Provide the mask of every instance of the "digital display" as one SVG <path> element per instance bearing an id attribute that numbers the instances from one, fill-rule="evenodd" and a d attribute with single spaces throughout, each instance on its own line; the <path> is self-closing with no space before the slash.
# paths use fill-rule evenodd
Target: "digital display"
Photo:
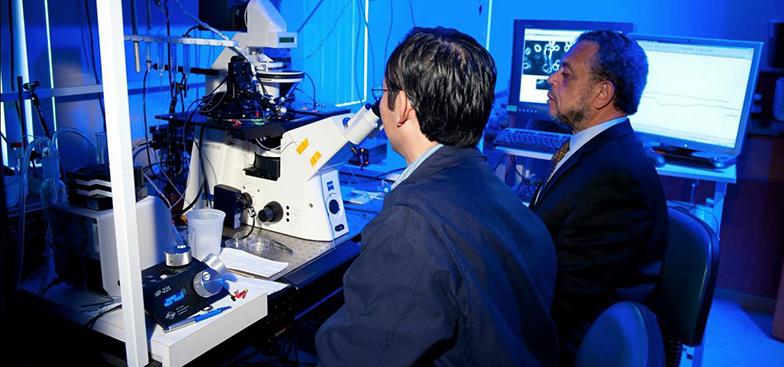
<path id="1" fill-rule="evenodd" d="M 169 296 L 164 299 L 163 303 L 164 307 L 168 308 L 176 304 L 184 299 L 186 294 L 185 289 L 181 289 L 180 291 Z"/>

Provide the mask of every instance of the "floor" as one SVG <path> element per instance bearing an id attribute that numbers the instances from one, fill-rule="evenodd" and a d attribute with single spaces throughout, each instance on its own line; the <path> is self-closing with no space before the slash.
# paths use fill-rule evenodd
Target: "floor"
<path id="1" fill-rule="evenodd" d="M 710 367 L 738 366 L 773 367 L 784 367 L 784 342 L 771 337 L 772 314 L 742 307 L 738 302 L 725 298 L 715 298 L 706 329 L 701 366 Z M 59 322 L 53 319 L 39 319 L 18 329 L 20 333 L 18 341 L 23 345 L 11 360 L 10 365 L 29 366 L 57 363 L 67 360 L 84 362 L 90 365 L 124 365 L 122 359 L 110 360 L 107 350 L 113 349 L 122 354 L 123 347 L 121 343 L 107 344 L 106 338 L 100 339 L 82 327 L 52 327 Z M 244 343 L 214 350 L 191 364 L 198 366 L 312 366 L 318 364 L 313 343 L 314 335 L 320 323 L 330 315 L 339 305 L 332 305 L 311 314 L 297 322 L 295 328 L 278 339 L 279 343 L 252 346 Z M 696 366 L 686 357 L 682 362 L 681 367 Z M 46 346 L 47 353 L 40 353 L 40 345 Z M 74 338 L 71 343 L 63 342 Z"/>
<path id="2" fill-rule="evenodd" d="M 771 337 L 772 316 L 770 313 L 753 310 L 745 309 L 735 301 L 719 298 L 715 298 L 706 328 L 706 333 L 704 338 L 702 366 L 711 367 L 738 366 L 773 367 L 784 367 L 784 342 Z M 688 361 L 681 366 L 690 365 Z"/>
<path id="3" fill-rule="evenodd" d="M 772 313 L 753 310 L 744 308 L 736 301 L 723 298 L 715 298 L 709 318 L 704 339 L 702 361 L 699 365 L 705 367 L 734 367 L 738 366 L 771 367 L 784 367 L 784 342 L 773 338 L 770 333 L 772 322 Z M 289 353 L 288 359 L 279 357 L 292 347 L 290 339 L 282 344 L 277 357 L 264 356 L 262 352 L 253 354 L 243 359 L 240 364 L 285 366 L 287 362 L 293 365 L 311 365 L 317 363 L 312 336 L 319 325 L 311 322 L 299 325 L 299 340 L 296 347 L 297 353 Z M 681 367 L 689 367 L 698 365 L 686 357 L 682 360 Z"/>

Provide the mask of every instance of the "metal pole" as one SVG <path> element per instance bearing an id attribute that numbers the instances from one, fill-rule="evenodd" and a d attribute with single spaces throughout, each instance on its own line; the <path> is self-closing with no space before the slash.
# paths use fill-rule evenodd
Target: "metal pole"
<path id="1" fill-rule="evenodd" d="M 14 63 L 23 82 L 29 82 L 29 76 L 27 52 L 27 48 L 24 15 L 24 5 L 22 0 L 12 0 L 13 10 L 13 17 L 11 20 L 13 28 L 14 38 Z M 21 131 L 27 131 L 29 136 L 21 138 L 23 141 L 28 142 L 33 140 L 32 134 L 34 135 L 32 115 L 32 107 L 30 99 L 25 99 L 21 107 L 23 110 L 24 127 Z"/>
<path id="2" fill-rule="evenodd" d="M 123 27 L 122 4 L 120 0 L 97 0 L 97 12 L 101 65 L 106 112 L 108 148 L 114 212 L 114 220 L 121 290 L 125 345 L 128 365 L 133 366 L 147 365 L 149 361 L 143 301 L 134 184 L 130 122 Z"/>

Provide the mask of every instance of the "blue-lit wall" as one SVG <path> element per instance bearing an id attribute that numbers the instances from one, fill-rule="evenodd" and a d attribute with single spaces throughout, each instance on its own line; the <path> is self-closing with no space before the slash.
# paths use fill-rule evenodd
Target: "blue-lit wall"
<path id="1" fill-rule="evenodd" d="M 274 0 L 287 22 L 289 31 L 299 31 L 299 47 L 291 51 L 292 66 L 311 75 L 315 85 L 315 97 L 309 81 L 302 82 L 298 99 L 308 101 L 312 96 L 324 105 L 345 104 L 356 109 L 357 102 L 368 96 L 370 88 L 382 82 L 386 57 L 413 25 L 453 27 L 470 34 L 489 48 L 497 63 L 499 77 L 496 89 L 500 102 L 504 102 L 509 83 L 513 19 L 579 20 L 633 22 L 640 33 L 766 41 L 771 20 L 784 20 L 784 0 L 724 0 L 708 1 L 644 0 L 635 2 L 611 0 L 544 2 L 504 0 Z M 40 81 L 42 89 L 92 88 L 101 80 L 100 65 L 95 0 L 24 0 L 30 79 Z M 739 169 L 739 183 L 730 188 L 726 209 L 727 228 L 740 228 L 737 232 L 728 231 L 723 238 L 733 261 L 724 263 L 723 269 L 742 284 L 737 288 L 768 296 L 774 295 L 781 262 L 781 253 L 769 249 L 781 238 L 763 225 L 772 214 L 760 213 L 757 208 L 748 208 L 754 215 L 743 212 L 749 202 L 764 206 L 771 199 L 767 195 L 768 166 L 755 161 L 761 178 L 751 184 L 744 183 L 744 166 Z M 42 98 L 42 110 L 50 126 L 56 119 L 57 126 L 77 128 L 89 134 L 102 131 L 104 124 L 97 92 L 91 94 L 57 98 L 54 107 L 50 98 Z M 11 0 L 0 0 L 0 82 L 4 96 L 10 95 L 20 66 L 11 64 Z M 132 45 L 126 42 L 127 75 L 129 80 L 130 118 L 134 140 L 142 140 L 144 129 L 142 86 L 143 72 L 135 72 Z M 147 119 L 150 125 L 158 124 L 153 116 L 167 112 L 170 100 L 167 73 L 152 70 L 147 79 Z M 92 162 L 93 158 L 85 144 L 72 136 L 65 135 L 61 141 L 63 166 L 66 170 Z M 166 35 L 164 12 L 153 4 L 151 10 L 151 30 L 146 27 L 146 4 L 156 1 L 136 0 L 140 34 Z M 2 111 L 9 141 L 20 141 L 19 119 L 13 103 L 5 102 Z M 169 0 L 171 35 L 180 35 L 195 23 L 179 10 L 174 0 Z M 219 52 L 217 48 L 201 47 L 188 50 L 190 65 L 209 67 Z M 201 76 L 192 76 L 186 104 L 205 93 Z M 768 232 L 753 243 L 774 243 L 767 247 L 747 243 L 748 227 Z M 153 63 L 164 63 L 163 46 L 155 45 L 149 48 Z M 130 1 L 124 2 L 125 32 L 130 35 Z M 51 40 L 47 42 L 44 6 L 48 2 Z M 180 0 L 187 10 L 196 14 L 198 1 Z M 368 42 L 366 47 L 363 14 L 368 11 Z M 761 65 L 761 70 L 769 70 L 766 44 Z M 765 153 L 760 161 L 779 161 L 774 155 Z M 174 51 L 182 64 L 182 47 L 175 47 Z M 741 214 L 737 215 L 727 208 L 736 203 Z M 766 145 L 750 153 L 774 151 Z M 208 37 L 209 32 L 195 32 L 193 36 Z M 42 134 L 34 117 L 35 134 Z M 748 273 L 760 273 L 759 277 L 743 277 Z M 781 210 L 771 203 L 770 211 Z M 142 59 L 147 54 L 142 46 Z"/>
<path id="2" fill-rule="evenodd" d="M 784 2 L 771 0 L 753 2 L 736 0 L 687 2 L 672 0 L 625 2 L 615 0 L 547 2 L 488 0 L 284 0 L 276 1 L 291 31 L 299 30 L 299 47 L 291 51 L 294 69 L 305 70 L 313 77 L 318 101 L 327 105 L 355 102 L 367 97 L 371 87 L 382 83 L 385 58 L 413 25 L 454 27 L 472 35 L 481 43 L 487 45 L 496 59 L 499 75 L 496 92 L 503 93 L 508 89 L 512 38 L 512 23 L 515 18 L 614 21 L 634 22 L 637 32 L 766 41 L 770 19 L 784 19 Z M 77 87 L 96 84 L 93 57 L 100 68 L 94 1 L 56 1 L 48 0 L 53 65 L 51 78 L 56 88 Z M 103 129 L 100 105 L 95 95 L 59 98 L 53 110 L 50 98 L 41 102 L 48 121 L 56 120 L 58 125 L 78 128 L 92 134 Z M 32 80 L 40 80 L 43 89 L 51 87 L 43 0 L 24 0 L 30 75 Z M 142 90 L 143 72 L 135 72 L 131 43 L 126 43 L 133 134 L 137 138 L 143 137 Z M 150 124 L 157 123 L 153 116 L 167 111 L 169 102 L 168 74 L 154 71 L 148 76 L 147 118 Z M 2 91 L 9 92 L 12 88 L 10 57 L 10 0 L 2 0 L 0 11 L 2 26 L 0 36 L 2 63 Z M 160 8 L 152 5 L 152 28 L 147 30 L 145 12 L 147 1 L 137 0 L 139 33 L 166 34 L 164 15 Z M 173 0 L 169 4 L 172 35 L 180 35 L 194 23 L 181 12 Z M 207 67 L 217 54 L 217 48 L 203 47 L 188 50 L 191 65 Z M 19 122 L 13 105 L 6 103 L 3 111 L 10 141 L 19 141 Z M 87 156 L 84 145 L 75 139 L 66 152 L 66 166 L 82 164 Z M 188 101 L 204 93 L 200 77 L 192 77 Z M 363 14 L 367 4 L 369 43 L 366 63 Z M 129 1 L 124 1 L 125 34 L 131 34 Z M 152 62 L 163 62 L 161 45 L 151 45 Z M 301 94 L 299 99 L 310 100 L 313 88 L 306 80 L 300 87 L 307 95 Z M 180 0 L 188 11 L 197 14 L 197 1 Z M 208 32 L 194 32 L 194 36 L 208 37 Z M 182 48 L 173 50 L 182 58 Z M 764 59 L 761 68 L 768 68 Z M 94 49 L 90 47 L 91 32 Z"/>

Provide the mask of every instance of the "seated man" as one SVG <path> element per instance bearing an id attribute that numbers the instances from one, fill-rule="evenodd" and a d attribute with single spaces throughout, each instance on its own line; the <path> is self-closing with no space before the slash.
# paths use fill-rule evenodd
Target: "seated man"
<path id="1" fill-rule="evenodd" d="M 488 168 L 484 158 L 475 147 L 482 135 L 494 99 L 495 64 L 488 52 L 470 37 L 450 28 L 414 28 L 393 52 L 386 66 L 380 115 L 392 148 L 406 159 L 408 166 L 385 199 L 382 211 L 362 232 L 362 252 L 344 275 L 344 305 L 323 324 L 315 337 L 320 363 L 325 366 L 406 366 L 420 364 L 519 366 L 556 364 L 557 337 L 549 312 L 555 279 L 555 255 L 547 229 Z"/>
<path id="2" fill-rule="evenodd" d="M 558 277 L 552 312 L 561 341 L 562 365 L 570 364 L 587 328 L 602 311 L 618 301 L 627 300 L 644 302 L 653 289 L 658 277 L 667 242 L 667 212 L 665 199 L 658 175 L 633 131 L 627 116 L 636 112 L 646 81 L 648 67 L 645 53 L 635 41 L 618 32 L 596 31 L 584 33 L 564 56 L 559 70 L 549 77 L 550 90 L 548 94 L 550 114 L 571 128 L 575 134 L 553 157 L 553 169 L 530 206 L 542 219 L 552 234 L 558 259 Z"/>

